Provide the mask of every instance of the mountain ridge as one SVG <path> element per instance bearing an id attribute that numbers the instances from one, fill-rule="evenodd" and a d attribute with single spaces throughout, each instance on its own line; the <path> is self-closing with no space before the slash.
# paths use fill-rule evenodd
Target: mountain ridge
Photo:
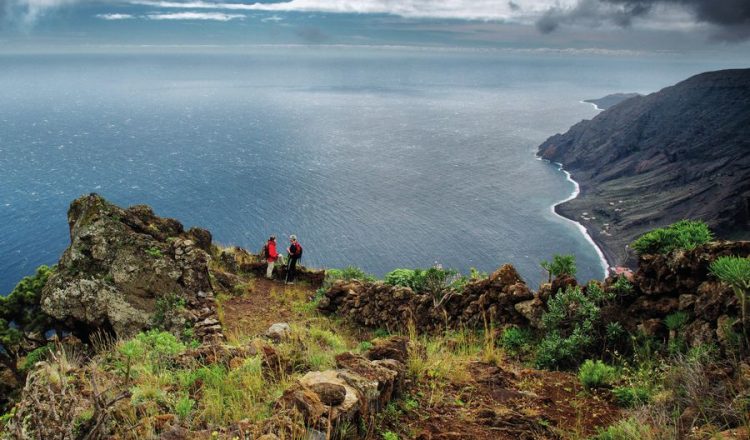
<path id="1" fill-rule="evenodd" d="M 583 224 L 613 265 L 632 264 L 635 259 L 626 246 L 636 237 L 649 230 L 685 218 L 703 219 L 721 236 L 729 238 L 747 238 L 750 234 L 750 78 L 750 69 L 732 69 L 699 74 L 653 94 L 631 98 L 601 113 L 592 119 L 578 122 L 565 133 L 552 136 L 539 146 L 538 154 L 541 158 L 560 163 L 580 185 L 579 197 L 556 206 L 556 212 Z"/>

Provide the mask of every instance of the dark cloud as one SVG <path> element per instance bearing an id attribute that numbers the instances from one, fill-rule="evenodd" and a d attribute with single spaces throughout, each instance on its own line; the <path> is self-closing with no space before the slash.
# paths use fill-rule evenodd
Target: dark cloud
<path id="1" fill-rule="evenodd" d="M 514 11 L 518 11 L 521 9 L 519 4 L 518 4 L 511 0 L 512 1 L 508 1 L 508 5 L 511 10 Z"/>
<path id="2" fill-rule="evenodd" d="M 737 41 L 750 38 L 750 0 L 579 0 L 575 7 L 567 9 L 554 7 L 546 11 L 536 22 L 537 29 L 544 34 L 552 32 L 562 25 L 579 23 L 594 26 L 610 23 L 623 27 L 629 27 L 635 19 L 653 15 L 656 5 L 676 5 L 684 7 L 693 14 L 695 21 L 714 25 L 718 27 L 711 38 L 728 41 Z"/>

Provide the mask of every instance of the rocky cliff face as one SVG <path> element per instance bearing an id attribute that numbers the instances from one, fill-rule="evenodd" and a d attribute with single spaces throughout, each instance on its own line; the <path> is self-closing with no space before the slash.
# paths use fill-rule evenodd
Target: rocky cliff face
<path id="1" fill-rule="evenodd" d="M 216 318 L 208 265 L 211 235 L 208 231 L 196 228 L 186 231 L 177 220 L 157 217 L 149 207 L 141 205 L 123 209 L 108 202 L 98 195 L 92 194 L 78 199 L 71 204 L 68 214 L 71 243 L 60 259 L 56 273 L 49 279 L 42 293 L 41 304 L 45 313 L 85 333 L 99 328 L 112 331 L 121 337 L 127 337 L 154 325 L 155 319 L 168 320 L 158 324 L 176 331 L 194 328 L 196 338 L 211 337 L 221 331 Z"/>
<path id="2" fill-rule="evenodd" d="M 540 156 L 551 161 L 561 163 L 581 185 L 580 197 L 557 207 L 560 214 L 583 223 L 602 247 L 611 264 L 635 263 L 625 246 L 635 238 L 651 229 L 685 218 L 705 220 L 720 236 L 736 239 L 750 237 L 750 108 L 750 68 L 704 73 L 650 95 L 629 99 L 603 112 L 592 120 L 579 122 L 566 133 L 552 136 L 539 147 Z"/>

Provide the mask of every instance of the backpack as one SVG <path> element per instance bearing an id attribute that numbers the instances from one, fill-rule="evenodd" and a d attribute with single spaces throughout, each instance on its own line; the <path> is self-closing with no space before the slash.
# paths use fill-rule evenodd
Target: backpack
<path id="1" fill-rule="evenodd" d="M 265 259 L 268 259 L 269 257 L 269 247 L 267 242 L 263 247 L 261 253 L 261 257 Z"/>
<path id="2" fill-rule="evenodd" d="M 294 251 L 293 256 L 297 259 L 301 259 L 302 257 L 303 249 L 301 245 L 297 242 L 292 246 L 296 246 L 295 253 Z"/>

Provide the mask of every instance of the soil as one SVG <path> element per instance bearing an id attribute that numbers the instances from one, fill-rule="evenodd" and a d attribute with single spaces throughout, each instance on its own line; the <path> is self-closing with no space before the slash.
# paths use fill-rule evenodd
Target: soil
<path id="1" fill-rule="evenodd" d="M 306 318 L 302 312 L 293 310 L 292 302 L 302 300 L 310 300 L 316 292 L 309 285 L 302 283 L 291 285 L 286 285 L 282 282 L 263 278 L 255 278 L 248 286 L 245 293 L 223 302 L 223 323 L 225 334 L 262 335 L 272 324 L 282 322 L 291 323 Z"/>
<path id="2" fill-rule="evenodd" d="M 471 365 L 472 382 L 463 385 L 455 384 L 450 386 L 442 404 L 430 408 L 428 398 L 419 398 L 419 408 L 405 414 L 401 421 L 401 426 L 393 428 L 406 435 L 422 440 L 475 439 L 480 440 L 545 439 L 584 438 L 596 433 L 598 427 L 605 427 L 620 418 L 620 412 L 608 391 L 584 392 L 575 375 L 570 373 L 545 371 L 520 368 L 512 364 L 497 366 L 477 362 Z M 429 396 L 429 391 L 422 386 L 413 396 Z"/>

